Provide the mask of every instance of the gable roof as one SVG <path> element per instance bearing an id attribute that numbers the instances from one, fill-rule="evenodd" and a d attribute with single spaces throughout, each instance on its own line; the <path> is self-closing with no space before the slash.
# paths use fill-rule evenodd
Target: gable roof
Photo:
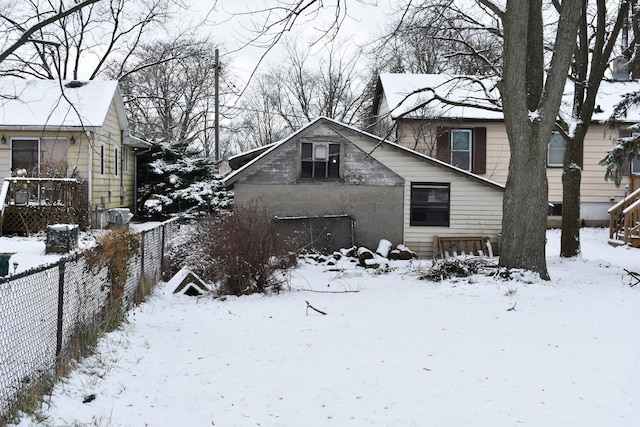
<path id="1" fill-rule="evenodd" d="M 340 128 L 366 136 L 379 144 L 384 144 L 436 166 L 446 169 L 465 176 L 469 178 L 504 191 L 504 185 L 495 182 L 456 167 L 398 144 L 389 141 L 354 127 L 326 117 L 319 117 L 281 141 L 273 144 L 265 151 L 248 163 L 226 176 L 223 180 L 223 184 L 227 187 L 231 186 L 238 180 L 249 173 L 256 165 L 260 163 L 274 151 L 279 147 L 294 139 L 297 136 L 309 128 L 323 122 Z"/>
<path id="2" fill-rule="evenodd" d="M 450 105 L 438 100 L 438 96 L 454 103 L 473 103 L 479 106 L 496 108 L 492 101 L 500 104 L 500 95 L 496 87 L 497 78 L 481 78 L 474 76 L 456 76 L 440 74 L 381 73 L 379 77 L 374 104 L 374 112 L 378 112 L 382 95 L 386 99 L 392 120 L 402 117 L 415 119 L 432 118 L 476 120 L 503 120 L 503 113 L 498 111 L 489 111 L 485 109 L 458 105 Z M 600 85 L 595 104 L 601 108 L 595 110 L 591 121 L 601 123 L 609 119 L 615 106 L 625 94 L 640 91 L 640 81 L 613 81 L 605 80 Z M 570 116 L 572 105 L 573 85 L 568 81 L 561 107 L 561 115 Z M 640 122 L 640 108 L 629 110 L 625 122 Z M 410 112 L 409 111 L 422 103 L 427 103 L 426 107 Z M 424 88 L 430 88 L 418 93 L 414 93 Z"/>
<path id="3" fill-rule="evenodd" d="M 0 129 L 40 130 L 48 128 L 59 130 L 95 130 L 104 124 L 112 101 L 114 101 L 117 114 L 123 128 L 128 129 L 124 107 L 117 81 L 103 81 L 93 80 L 84 82 L 51 80 L 0 79 Z"/>

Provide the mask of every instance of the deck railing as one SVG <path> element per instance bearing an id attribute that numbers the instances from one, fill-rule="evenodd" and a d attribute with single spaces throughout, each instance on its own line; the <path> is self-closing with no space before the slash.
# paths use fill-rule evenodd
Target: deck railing
<path id="1" fill-rule="evenodd" d="M 628 244 L 631 242 L 631 237 L 640 234 L 640 187 L 622 200 L 614 205 L 608 210 L 610 217 L 610 238 L 623 241 Z"/>
<path id="2" fill-rule="evenodd" d="M 68 213 L 77 201 L 76 193 L 79 181 L 74 178 L 41 178 L 9 177 L 4 179 L 0 194 L 0 234 L 2 234 L 7 213 L 13 211 L 20 217 L 19 221 L 12 221 L 25 224 L 25 232 L 36 231 L 32 228 L 42 228 L 38 225 L 34 225 L 32 221 L 25 221 L 25 212 L 37 211 L 39 217 L 49 216 L 53 219 L 61 217 L 60 213 Z M 35 221 L 40 224 L 43 221 Z"/>

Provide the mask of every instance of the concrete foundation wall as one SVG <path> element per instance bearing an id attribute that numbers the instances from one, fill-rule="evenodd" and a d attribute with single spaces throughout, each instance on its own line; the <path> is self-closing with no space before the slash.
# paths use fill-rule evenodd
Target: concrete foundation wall
<path id="1" fill-rule="evenodd" d="M 262 185 L 251 183 L 236 183 L 235 188 L 235 204 L 242 205 L 257 203 L 265 207 L 272 216 L 285 217 L 308 216 L 350 215 L 354 220 L 356 246 L 364 246 L 375 251 L 380 239 L 386 239 L 395 244 L 402 243 L 403 233 L 403 208 L 404 186 L 387 187 L 358 185 L 325 182 L 321 184 L 272 185 Z"/>

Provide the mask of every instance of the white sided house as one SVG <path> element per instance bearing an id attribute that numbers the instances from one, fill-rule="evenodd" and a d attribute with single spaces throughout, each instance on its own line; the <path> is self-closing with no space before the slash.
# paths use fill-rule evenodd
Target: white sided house
<path id="1" fill-rule="evenodd" d="M 77 221 L 88 221 L 93 228 L 107 225 L 108 211 L 115 208 L 128 208 L 134 212 L 135 198 L 136 152 L 147 147 L 146 143 L 130 136 L 121 93 L 117 81 L 73 81 L 0 79 L 0 174 L 4 179 L 2 198 L 4 232 L 12 232 L 17 223 L 7 224 L 9 210 L 22 206 L 23 214 L 41 211 L 35 215 L 42 217 L 45 210 L 50 213 L 56 209 L 69 211 L 71 207 L 85 217 Z M 37 227 L 43 224 L 32 224 L 29 228 Z M 77 188 L 82 188 L 82 194 L 78 194 Z"/>
<path id="2" fill-rule="evenodd" d="M 375 249 L 382 238 L 396 245 L 402 243 L 422 257 L 433 257 L 435 236 L 488 236 L 495 245 L 502 226 L 502 212 L 503 186 L 415 151 L 327 118 L 319 118 L 285 139 L 275 144 L 227 176 L 224 181 L 226 187 L 234 187 L 236 205 L 258 204 L 281 225 L 296 233 L 305 233 L 314 228 L 305 244 L 316 247 L 313 240 L 322 240 L 328 250 L 355 245 Z"/>
<path id="3" fill-rule="evenodd" d="M 373 119 L 368 130 L 379 135 L 386 135 L 397 143 L 501 184 L 506 184 L 509 160 L 509 145 L 500 104 L 500 96 L 493 80 L 469 76 L 453 76 L 438 74 L 388 74 L 379 75 L 374 102 Z M 616 129 L 610 129 L 606 122 L 623 95 L 640 89 L 640 81 L 603 81 L 598 94 L 592 123 L 585 138 L 583 158 L 580 166 L 582 170 L 581 201 L 581 218 L 586 225 L 604 225 L 609 223 L 608 210 L 640 186 L 640 157 L 623 169 L 623 183 L 617 188 L 613 182 L 604 181 L 605 167 L 598 165 L 620 136 L 630 136 L 629 125 L 640 122 L 640 111 L 630 111 L 624 122 Z M 549 225 L 558 224 L 562 209 L 562 168 L 565 143 L 558 133 L 549 140 L 547 156 L 548 199 L 551 204 Z M 569 86 L 560 112 L 570 117 L 571 105 L 571 94 Z M 449 106 L 443 99 L 459 104 Z M 477 108 L 469 107 L 468 104 L 476 104 Z"/>

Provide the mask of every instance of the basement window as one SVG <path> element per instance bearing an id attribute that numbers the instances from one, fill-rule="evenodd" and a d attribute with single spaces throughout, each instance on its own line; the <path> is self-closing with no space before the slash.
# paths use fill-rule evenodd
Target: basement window
<path id="1" fill-rule="evenodd" d="M 300 178 L 306 178 L 317 179 L 340 178 L 340 144 L 331 143 L 307 142 L 301 143 L 301 167 Z"/>

